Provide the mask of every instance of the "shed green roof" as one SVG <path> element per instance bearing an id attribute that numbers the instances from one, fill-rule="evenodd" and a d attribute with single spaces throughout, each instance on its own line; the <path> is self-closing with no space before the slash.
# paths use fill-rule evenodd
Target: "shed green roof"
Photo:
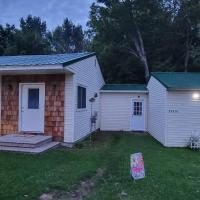
<path id="1" fill-rule="evenodd" d="M 79 61 L 95 55 L 95 53 L 91 53 L 85 52 L 87 53 L 72 53 L 64 54 L 46 55 L 31 55 L 13 56 L 0 56 L 0 67 L 3 66 L 21 66 L 40 65 L 49 65 L 62 64 L 65 66 Z"/>
<path id="2" fill-rule="evenodd" d="M 105 84 L 101 89 L 101 90 L 106 91 L 147 91 L 146 85 L 144 84 Z"/>
<path id="3" fill-rule="evenodd" d="M 200 73 L 190 72 L 153 72 L 151 75 L 155 78 L 163 85 L 169 90 L 200 90 Z"/>

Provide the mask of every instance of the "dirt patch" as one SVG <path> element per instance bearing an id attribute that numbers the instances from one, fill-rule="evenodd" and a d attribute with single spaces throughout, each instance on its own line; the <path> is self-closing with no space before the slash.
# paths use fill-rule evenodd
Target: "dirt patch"
<path id="1" fill-rule="evenodd" d="M 83 198 L 84 197 L 89 196 L 92 191 L 93 187 L 95 186 L 98 181 L 98 180 L 102 178 L 105 170 L 99 168 L 94 176 L 89 179 L 87 179 L 83 181 L 81 181 L 79 185 L 78 185 L 69 192 L 59 191 L 58 190 L 52 191 L 51 192 L 42 194 L 39 198 L 39 200 L 82 200 Z"/>

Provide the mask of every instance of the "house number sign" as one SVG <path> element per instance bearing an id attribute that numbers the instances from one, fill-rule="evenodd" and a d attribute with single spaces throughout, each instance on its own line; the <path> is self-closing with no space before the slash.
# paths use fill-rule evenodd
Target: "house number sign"
<path id="1" fill-rule="evenodd" d="M 178 113 L 178 110 L 172 109 L 171 110 L 170 108 L 169 113 Z"/>

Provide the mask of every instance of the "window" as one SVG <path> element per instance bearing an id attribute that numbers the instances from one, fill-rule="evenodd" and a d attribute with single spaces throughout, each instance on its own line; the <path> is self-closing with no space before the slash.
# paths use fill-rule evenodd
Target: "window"
<path id="1" fill-rule="evenodd" d="M 143 115 L 142 114 L 142 102 L 134 102 L 134 113 L 133 114 L 137 116 Z"/>
<path id="2" fill-rule="evenodd" d="M 39 109 L 39 88 L 35 89 L 28 89 L 28 109 Z"/>
<path id="3" fill-rule="evenodd" d="M 77 108 L 79 109 L 86 108 L 86 88 L 79 86 L 78 87 L 78 95 Z"/>

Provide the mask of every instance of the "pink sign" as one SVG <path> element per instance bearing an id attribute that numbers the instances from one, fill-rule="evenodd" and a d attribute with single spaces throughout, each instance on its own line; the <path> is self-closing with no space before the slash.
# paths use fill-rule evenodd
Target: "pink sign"
<path id="1" fill-rule="evenodd" d="M 131 173 L 132 177 L 136 180 L 145 178 L 145 175 L 144 162 L 142 153 L 134 153 L 136 154 L 132 154 L 130 160 L 131 158 Z"/>

